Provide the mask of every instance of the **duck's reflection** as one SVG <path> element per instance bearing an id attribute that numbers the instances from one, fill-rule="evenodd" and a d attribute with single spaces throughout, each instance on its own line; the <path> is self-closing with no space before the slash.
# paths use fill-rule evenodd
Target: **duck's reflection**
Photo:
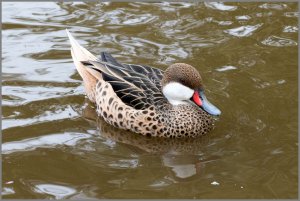
<path id="1" fill-rule="evenodd" d="M 117 143 L 122 143 L 127 145 L 134 146 L 134 149 L 137 148 L 147 153 L 156 154 L 160 154 L 161 156 L 162 162 L 166 167 L 170 167 L 175 177 L 183 179 L 188 178 L 201 173 L 200 169 L 204 160 L 202 158 L 203 154 L 203 148 L 207 147 L 210 143 L 210 139 L 209 136 L 204 136 L 196 138 L 188 138 L 176 139 L 162 138 L 148 137 L 128 131 L 116 128 L 112 126 L 105 122 L 102 118 L 98 117 L 93 106 L 89 105 L 83 110 L 83 116 L 90 121 L 97 124 L 101 137 L 114 141 Z"/>

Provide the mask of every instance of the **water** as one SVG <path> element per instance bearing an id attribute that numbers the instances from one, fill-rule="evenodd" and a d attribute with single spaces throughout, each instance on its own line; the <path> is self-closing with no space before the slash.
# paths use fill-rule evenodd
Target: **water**
<path id="1" fill-rule="evenodd" d="M 297 3 L 107 3 L 10 3 L 3 4 L 2 59 L 2 163 L 3 170 L 2 192 L 3 198 L 51 198 L 55 199 L 70 198 L 76 199 L 87 198 L 297 198 L 298 180 L 298 87 Z M 175 62 L 183 62 L 193 65 L 202 73 L 209 100 L 221 109 L 222 115 L 210 135 L 195 139 L 166 140 L 147 138 L 112 127 L 96 117 L 95 106 L 85 98 L 81 79 L 72 62 L 69 50 L 70 46 L 65 31 L 67 27 L 83 46 L 98 56 L 101 50 L 111 52 L 120 62 L 152 65 L 163 69 Z"/>

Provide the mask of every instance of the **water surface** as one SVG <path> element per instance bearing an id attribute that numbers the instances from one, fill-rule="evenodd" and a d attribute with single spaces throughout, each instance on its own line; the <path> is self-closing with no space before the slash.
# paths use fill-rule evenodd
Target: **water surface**
<path id="1" fill-rule="evenodd" d="M 50 198 L 55 199 L 70 198 L 74 199 L 89 198 L 297 198 L 298 180 L 298 85 L 298 40 L 298 21 L 297 3 L 107 3 L 12 3 L 4 2 L 2 10 L 3 23 L 2 38 L 2 149 L 2 192 L 3 198 Z M 144 64 L 165 69 L 174 62 L 183 62 L 193 65 L 201 72 L 209 100 L 222 110 L 222 115 L 210 135 L 195 139 L 167 140 L 148 138 L 114 128 L 96 117 L 94 105 L 85 98 L 81 79 L 72 62 L 69 50 L 70 46 L 65 31 L 67 27 L 82 45 L 98 56 L 101 51 L 110 51 L 120 62 Z"/>

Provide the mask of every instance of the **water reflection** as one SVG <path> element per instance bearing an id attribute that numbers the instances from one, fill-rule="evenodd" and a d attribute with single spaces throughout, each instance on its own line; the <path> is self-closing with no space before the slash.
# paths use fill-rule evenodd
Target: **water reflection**
<path id="1" fill-rule="evenodd" d="M 285 46 L 296 46 L 299 44 L 295 41 L 290 39 L 278 37 L 279 36 L 271 36 L 262 41 L 262 44 L 270 46 L 284 47 Z"/>
<path id="2" fill-rule="evenodd" d="M 258 7 L 265 9 L 270 9 L 279 10 L 283 10 L 287 8 L 288 6 L 286 4 L 280 3 L 282 4 L 274 3 L 265 3 L 261 5 Z"/>
<path id="3" fill-rule="evenodd" d="M 2 190 L 1 195 L 10 195 L 15 193 L 15 190 L 14 192 L 13 188 L 8 187 L 4 187 Z"/>
<path id="4" fill-rule="evenodd" d="M 294 26 L 285 26 L 283 30 L 283 32 L 294 33 L 294 32 L 298 32 L 298 27 Z"/>
<path id="5" fill-rule="evenodd" d="M 195 156 L 187 158 L 183 155 L 181 156 L 169 154 L 166 154 L 162 156 L 162 161 L 164 165 L 164 166 L 169 167 L 171 168 L 177 178 L 184 179 L 188 178 L 201 173 L 201 161 L 199 160 L 199 156 Z"/>
<path id="6" fill-rule="evenodd" d="M 256 25 L 250 26 L 252 25 L 243 26 L 239 27 L 226 30 L 224 32 L 234 36 L 241 37 L 251 36 L 255 30 L 256 31 L 260 26 L 261 28 L 262 24 L 258 24 Z"/>
<path id="7" fill-rule="evenodd" d="M 95 121 L 99 131 L 100 136 L 105 138 L 106 142 L 110 146 L 116 142 L 132 146 L 135 151 L 137 147 L 147 153 L 157 154 L 161 155 L 162 162 L 164 166 L 169 167 L 174 173 L 175 177 L 183 179 L 191 177 L 201 172 L 201 163 L 211 160 L 215 160 L 219 157 L 214 156 L 202 158 L 203 152 L 203 148 L 210 145 L 210 136 L 203 136 L 198 138 L 176 139 L 152 138 L 140 135 L 127 131 L 122 130 L 114 127 L 106 123 L 103 119 L 98 117 L 93 107 L 87 106 L 83 112 L 83 116 L 91 121 Z M 110 164 L 111 167 L 126 168 L 134 168 L 138 167 L 138 160 L 134 159 L 129 160 L 120 160 L 116 163 Z M 187 153 L 189 157 L 186 157 Z"/>
<path id="8" fill-rule="evenodd" d="M 69 187 L 64 186 L 60 185 L 52 184 L 36 184 L 34 188 L 34 190 L 35 192 L 44 194 L 51 195 L 56 199 L 65 199 L 72 195 L 76 193 L 76 190 Z"/>
<path id="9" fill-rule="evenodd" d="M 218 2 L 206 2 L 204 3 L 206 7 L 222 11 L 233 11 L 237 9 L 237 6 L 233 6 L 225 5 L 224 3 Z"/>
<path id="10" fill-rule="evenodd" d="M 15 152 L 32 151 L 37 148 L 49 148 L 54 147 L 58 145 L 62 145 L 75 146 L 77 143 L 79 141 L 90 137 L 91 136 L 87 134 L 73 133 L 65 133 L 63 134 L 56 134 L 45 136 L 29 139 L 19 141 L 3 143 L 2 146 L 2 154 L 9 154 Z"/>

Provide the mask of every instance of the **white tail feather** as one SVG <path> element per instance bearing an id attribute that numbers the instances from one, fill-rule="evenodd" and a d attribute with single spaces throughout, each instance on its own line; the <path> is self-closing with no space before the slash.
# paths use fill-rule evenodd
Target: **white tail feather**
<path id="1" fill-rule="evenodd" d="M 68 30 L 66 29 L 71 45 L 71 54 L 75 65 L 78 72 L 82 78 L 83 79 L 86 93 L 91 101 L 94 103 L 95 99 L 93 91 L 95 88 L 97 81 L 97 80 L 102 79 L 102 77 L 100 73 L 90 68 L 84 66 L 81 62 L 82 61 L 96 61 L 97 59 L 96 57 L 78 43 Z"/>
<path id="2" fill-rule="evenodd" d="M 73 51 L 76 61 L 86 61 L 90 60 L 94 61 L 98 59 L 97 58 L 87 50 L 80 45 L 66 28 L 66 31 L 68 35 L 71 45 L 71 50 Z"/>
<path id="3" fill-rule="evenodd" d="M 67 35 L 68 35 L 71 46 L 71 54 L 75 65 L 77 70 L 83 79 L 84 79 L 85 74 L 83 74 L 87 71 L 91 72 L 91 68 L 90 70 L 84 66 L 81 62 L 82 61 L 89 61 L 89 60 L 93 61 L 97 60 L 97 58 L 87 50 L 79 44 L 67 29 L 66 28 Z"/>

